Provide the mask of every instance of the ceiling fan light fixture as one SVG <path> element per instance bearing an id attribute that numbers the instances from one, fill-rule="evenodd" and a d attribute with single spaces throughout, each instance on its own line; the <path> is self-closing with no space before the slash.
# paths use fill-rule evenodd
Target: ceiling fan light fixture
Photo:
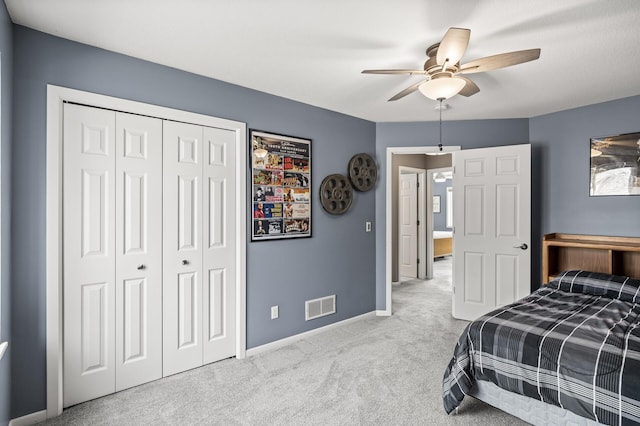
<path id="1" fill-rule="evenodd" d="M 419 89 L 422 94 L 427 97 L 434 100 L 442 99 L 447 99 L 459 93 L 464 87 L 466 83 L 463 79 L 455 77 L 441 77 L 439 78 L 433 78 L 425 82 L 419 86 Z"/>
<path id="2" fill-rule="evenodd" d="M 446 182 L 447 178 L 446 177 L 443 173 L 439 172 L 433 176 L 435 182 L 440 183 Z"/>

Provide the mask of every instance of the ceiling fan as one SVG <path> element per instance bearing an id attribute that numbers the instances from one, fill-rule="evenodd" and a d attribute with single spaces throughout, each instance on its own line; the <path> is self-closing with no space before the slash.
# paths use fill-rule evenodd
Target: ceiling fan
<path id="1" fill-rule="evenodd" d="M 467 47 L 471 31 L 467 29 L 451 27 L 440 42 L 427 48 L 426 53 L 428 57 L 423 70 L 402 69 L 365 70 L 361 73 L 370 74 L 400 74 L 423 75 L 428 78 L 410 86 L 388 100 L 394 101 L 402 98 L 418 90 L 426 96 L 432 99 L 439 100 L 447 99 L 457 94 L 468 97 L 477 93 L 480 89 L 473 81 L 460 75 L 489 71 L 539 59 L 541 49 L 533 49 L 517 51 L 490 56 L 475 60 L 461 65 L 459 62 Z"/>

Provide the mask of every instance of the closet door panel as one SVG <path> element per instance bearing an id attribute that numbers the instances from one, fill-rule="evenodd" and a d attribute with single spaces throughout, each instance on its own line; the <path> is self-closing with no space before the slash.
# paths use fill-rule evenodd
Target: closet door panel
<path id="1" fill-rule="evenodd" d="M 115 304 L 115 222 L 114 213 L 115 191 L 115 112 L 65 103 L 63 129 L 63 195 L 63 288 L 64 314 L 63 403 L 64 407 L 115 392 L 115 331 L 114 326 Z"/>
<path id="2" fill-rule="evenodd" d="M 116 390 L 121 390 L 157 379 L 162 377 L 162 177 L 162 120 L 154 118 L 118 112 L 116 116 L 116 260 Z"/>
<path id="3" fill-rule="evenodd" d="M 203 180 L 207 183 L 203 195 L 203 235 L 205 239 L 203 250 L 203 318 L 204 363 L 212 362 L 235 355 L 235 305 L 236 292 L 235 285 L 235 259 L 236 239 L 234 234 L 228 235 L 236 226 L 237 214 L 235 210 L 236 196 L 234 189 L 236 184 L 235 167 L 235 132 L 228 130 L 204 127 L 204 151 Z"/>
<path id="4" fill-rule="evenodd" d="M 163 121 L 163 229 L 164 233 L 163 250 L 163 322 L 164 326 L 163 349 L 163 375 L 165 376 L 202 365 L 202 243 L 202 186 L 203 132 L 202 127 L 178 122 Z"/>

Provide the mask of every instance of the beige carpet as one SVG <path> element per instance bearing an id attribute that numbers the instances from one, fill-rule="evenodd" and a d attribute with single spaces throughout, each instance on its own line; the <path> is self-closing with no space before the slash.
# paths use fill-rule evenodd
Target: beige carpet
<path id="1" fill-rule="evenodd" d="M 517 419 L 471 398 L 465 400 L 457 415 L 447 416 L 442 408 L 441 393 L 442 376 L 459 334 L 467 323 L 452 319 L 450 281 L 451 258 L 436 262 L 436 279 L 428 281 L 410 281 L 393 285 L 393 316 L 367 318 L 296 342 L 285 347 L 242 360 L 229 359 L 69 408 L 61 416 L 45 423 L 52 425 L 187 425 L 196 424 L 231 425 L 515 425 L 524 423 Z"/>

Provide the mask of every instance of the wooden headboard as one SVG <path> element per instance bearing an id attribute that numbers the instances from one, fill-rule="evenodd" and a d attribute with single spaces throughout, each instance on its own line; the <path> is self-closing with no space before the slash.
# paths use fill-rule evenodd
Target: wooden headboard
<path id="1" fill-rule="evenodd" d="M 543 236 L 542 261 L 542 278 L 543 284 L 549 283 L 559 272 L 572 269 L 578 269 L 640 278 L 640 238 L 630 237 L 597 236 L 591 235 L 552 233 Z"/>

